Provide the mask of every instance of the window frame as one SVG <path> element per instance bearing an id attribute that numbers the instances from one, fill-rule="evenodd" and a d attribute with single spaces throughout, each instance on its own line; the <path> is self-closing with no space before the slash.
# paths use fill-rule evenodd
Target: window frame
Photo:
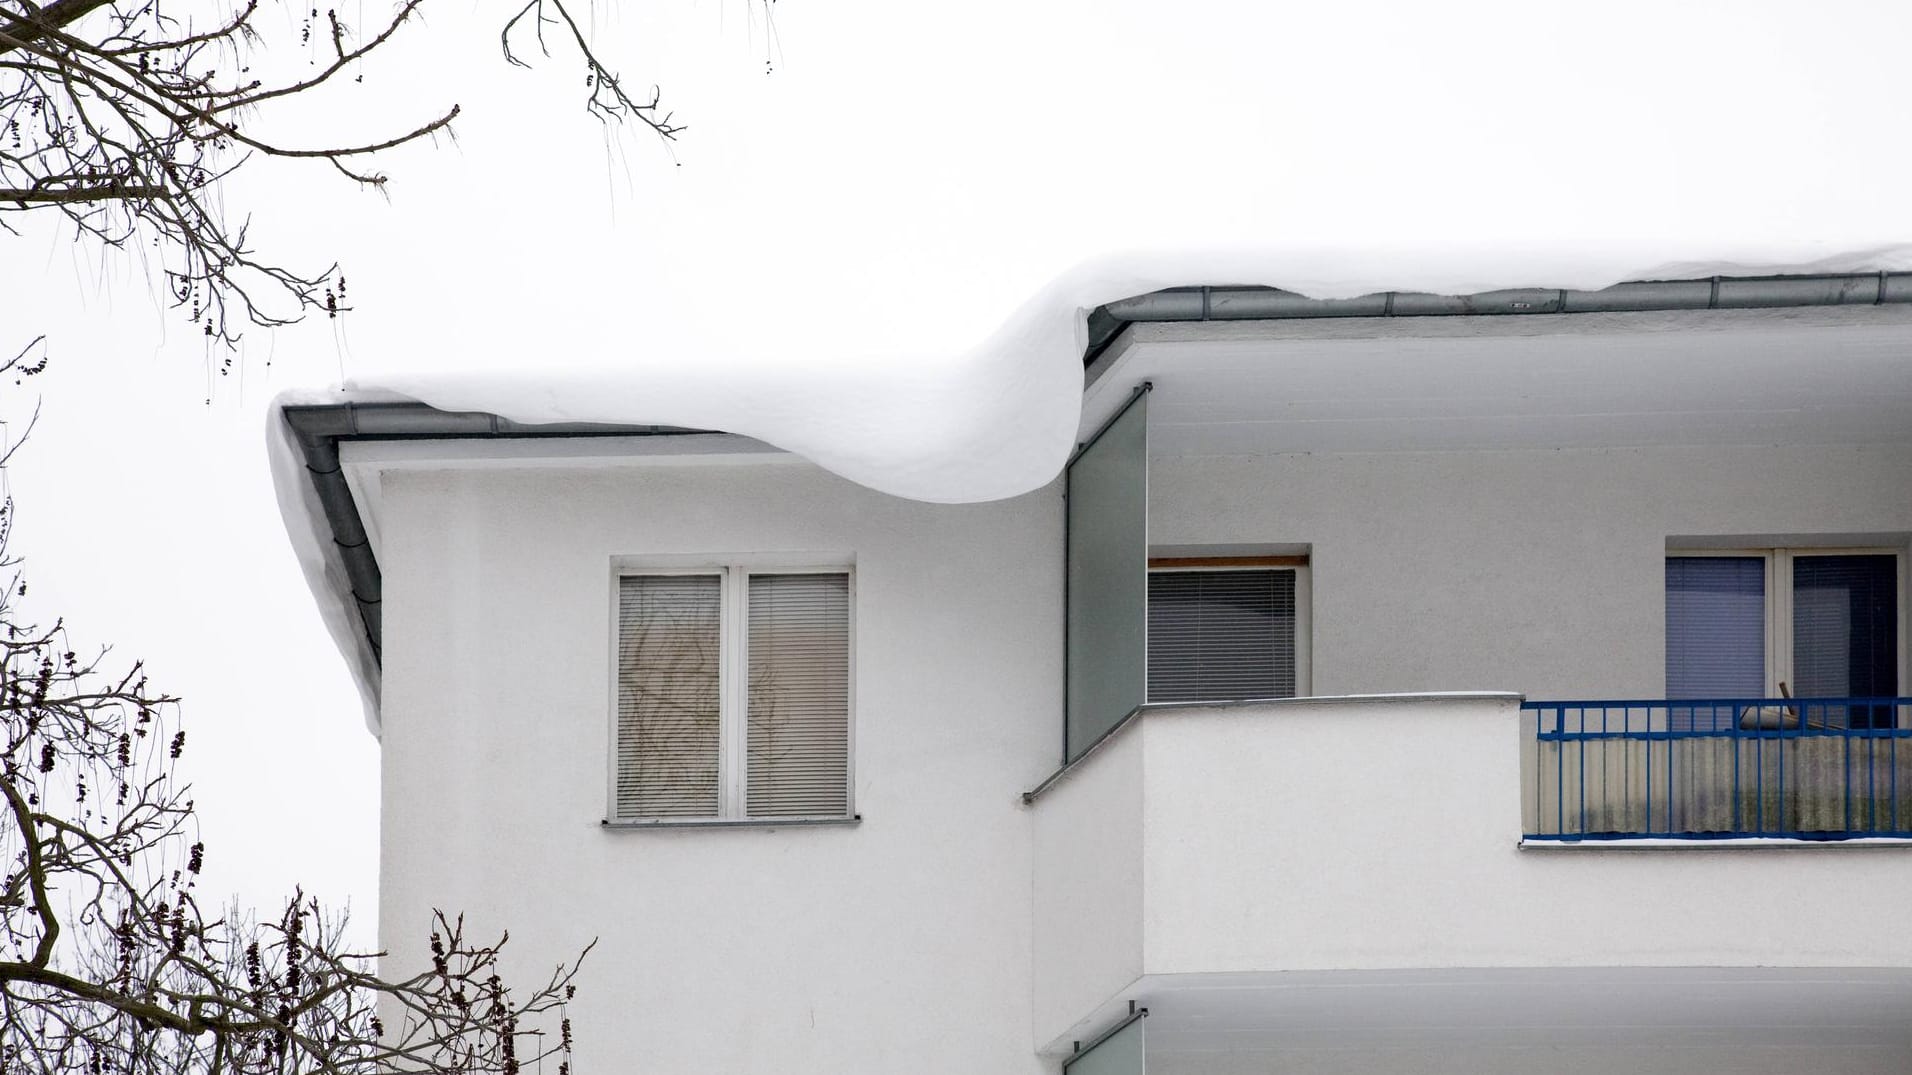
<path id="1" fill-rule="evenodd" d="M 1782 546 L 1747 546 L 1665 549 L 1663 558 L 1761 558 L 1764 569 L 1764 689 L 1766 698 L 1779 697 L 1778 683 L 1785 681 L 1791 689 L 1795 682 L 1793 663 L 1793 560 L 1798 557 L 1885 555 L 1894 557 L 1897 606 L 1897 678 L 1899 695 L 1908 693 L 1909 651 L 1907 629 L 1912 622 L 1912 610 L 1908 610 L 1907 550 L 1901 546 L 1861 545 L 1816 546 L 1812 545 L 1790 545 Z M 1666 643 L 1663 637 L 1661 680 L 1663 691 L 1667 680 L 1664 659 Z M 1661 623 L 1665 624 L 1665 583 L 1661 586 Z"/>
<path id="2" fill-rule="evenodd" d="M 1291 571 L 1295 573 L 1294 594 L 1294 656 L 1295 698 L 1312 697 L 1312 598 L 1310 556 L 1298 555 L 1236 556 L 1226 555 L 1204 556 L 1149 556 L 1146 573 L 1201 573 L 1255 571 Z M 1145 678 L 1144 687 L 1145 705 L 1198 705 L 1232 701 L 1256 701 L 1273 699 L 1214 699 L 1201 702 L 1153 702 L 1151 685 Z"/>
<path id="3" fill-rule="evenodd" d="M 623 827 L 763 826 L 836 824 L 860 821 L 855 802 L 857 719 L 857 575 L 852 557 L 763 555 L 715 558 L 703 557 L 614 557 L 609 576 L 604 826 Z M 632 576 L 718 576 L 719 580 L 719 658 L 718 813 L 707 816 L 621 816 L 617 811 L 617 785 L 619 773 L 619 729 L 621 580 Z M 842 814 L 783 816 L 753 816 L 744 812 L 748 802 L 749 699 L 749 580 L 754 575 L 843 575 L 846 580 L 846 649 L 845 808 Z"/>

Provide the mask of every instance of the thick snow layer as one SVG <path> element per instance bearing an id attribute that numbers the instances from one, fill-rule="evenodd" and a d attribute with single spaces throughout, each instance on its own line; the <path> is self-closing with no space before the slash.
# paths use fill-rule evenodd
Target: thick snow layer
<path id="1" fill-rule="evenodd" d="M 935 502 L 976 502 L 1013 496 L 1042 486 L 1057 474 L 1075 443 L 1080 416 L 1086 313 L 1099 305 L 1171 286 L 1268 285 L 1318 298 L 1350 297 L 1388 290 L 1459 294 L 1514 287 L 1595 289 L 1625 280 L 1912 270 L 1912 244 L 1864 246 L 1802 243 L 1729 244 L 1576 243 L 1483 249 L 1454 244 L 1404 247 L 1141 253 L 1104 257 L 1065 274 L 1015 309 L 985 338 L 938 351 L 937 305 L 961 301 L 959 296 L 922 296 L 921 331 L 907 344 L 858 338 L 858 319 L 836 307 L 820 307 L 810 324 L 781 323 L 774 355 L 716 346 L 708 353 L 688 353 L 680 347 L 645 349 L 641 335 L 616 354 L 568 369 L 479 363 L 473 372 L 394 373 L 355 379 L 333 389 L 285 393 L 270 408 L 268 435 L 277 493 L 288 531 L 325 620 L 360 685 L 370 725 L 378 731 L 378 668 L 366 644 L 330 534 L 278 410 L 288 404 L 408 397 L 446 410 L 491 412 L 519 422 L 591 421 L 720 429 L 767 441 L 858 483 L 893 495 Z"/>

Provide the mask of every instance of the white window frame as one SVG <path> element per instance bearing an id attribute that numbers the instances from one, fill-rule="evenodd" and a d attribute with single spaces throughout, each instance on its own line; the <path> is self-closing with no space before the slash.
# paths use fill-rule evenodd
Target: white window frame
<path id="1" fill-rule="evenodd" d="M 1176 560 L 1200 560 L 1204 557 L 1151 557 L 1148 574 L 1259 571 L 1291 571 L 1295 573 L 1295 615 L 1294 636 L 1295 698 L 1312 697 L 1311 667 L 1312 633 L 1310 563 L 1306 557 L 1285 556 L 1241 557 L 1239 563 L 1177 564 Z M 1143 697 L 1148 698 L 1151 685 L 1145 680 Z M 1265 560 L 1278 562 L 1255 563 L 1251 561 Z M 1203 703 L 1161 703 L 1196 705 Z"/>
<path id="2" fill-rule="evenodd" d="M 1788 546 L 1780 547 L 1670 548 L 1665 551 L 1665 558 L 1761 558 L 1764 564 L 1765 612 L 1764 639 L 1765 696 L 1779 697 L 1779 683 L 1785 681 L 1790 689 L 1796 685 L 1793 673 L 1793 559 L 1804 556 L 1887 555 L 1894 557 L 1897 595 L 1897 683 L 1901 697 L 1912 691 L 1908 681 L 1908 626 L 1910 622 L 1905 548 L 1889 546 Z M 1662 666 L 1662 684 L 1667 675 Z M 1662 584 L 1663 610 L 1665 592 Z"/>
<path id="3" fill-rule="evenodd" d="M 857 716 L 857 574 L 850 559 L 762 555 L 714 561 L 706 558 L 614 558 L 609 588 L 607 735 L 604 817 L 608 826 L 643 827 L 734 825 L 766 826 L 835 823 L 860 820 L 855 804 Z M 617 812 L 620 582 L 626 576 L 715 576 L 720 578 L 718 813 L 702 817 L 620 816 Z M 748 728 L 749 578 L 756 575 L 822 574 L 847 577 L 847 644 L 848 659 L 845 811 L 839 815 L 753 817 L 744 812 L 748 799 Z"/>

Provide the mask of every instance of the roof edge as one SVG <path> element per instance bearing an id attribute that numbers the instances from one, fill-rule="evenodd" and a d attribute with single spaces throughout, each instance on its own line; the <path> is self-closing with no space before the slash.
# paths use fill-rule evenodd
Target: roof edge
<path id="1" fill-rule="evenodd" d="M 1912 303 L 1912 272 L 1716 276 L 1700 279 L 1627 281 L 1597 290 L 1549 288 L 1513 288 L 1458 295 L 1389 291 L 1342 299 L 1319 299 L 1269 286 L 1192 286 L 1159 290 L 1097 307 L 1087 315 L 1088 341 L 1083 360 L 1086 368 L 1102 355 L 1131 323 L 1142 322 L 1269 320 L 1334 318 L 1494 316 L 1901 304 Z"/>
<path id="2" fill-rule="evenodd" d="M 491 413 L 445 411 L 417 401 L 307 403 L 281 406 L 282 421 L 299 450 L 309 484 L 321 508 L 332 545 L 344 569 L 361 630 L 375 665 L 382 665 L 382 575 L 357 504 L 343 472 L 337 447 L 341 442 L 364 440 L 430 440 L 487 438 L 505 439 L 700 435 L 717 431 L 672 426 L 599 423 L 520 423 Z"/>

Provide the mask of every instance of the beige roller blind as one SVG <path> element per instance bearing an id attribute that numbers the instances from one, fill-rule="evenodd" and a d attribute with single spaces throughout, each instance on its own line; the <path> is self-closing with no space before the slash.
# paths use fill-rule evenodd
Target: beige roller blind
<path id="1" fill-rule="evenodd" d="M 720 807 L 720 722 L 721 576 L 714 575 L 626 576 L 621 579 L 619 601 L 616 813 L 619 818 L 716 817 Z"/>
<path id="2" fill-rule="evenodd" d="M 753 574 L 748 585 L 747 817 L 840 817 L 848 814 L 849 684 L 849 582 L 847 574 Z"/>

